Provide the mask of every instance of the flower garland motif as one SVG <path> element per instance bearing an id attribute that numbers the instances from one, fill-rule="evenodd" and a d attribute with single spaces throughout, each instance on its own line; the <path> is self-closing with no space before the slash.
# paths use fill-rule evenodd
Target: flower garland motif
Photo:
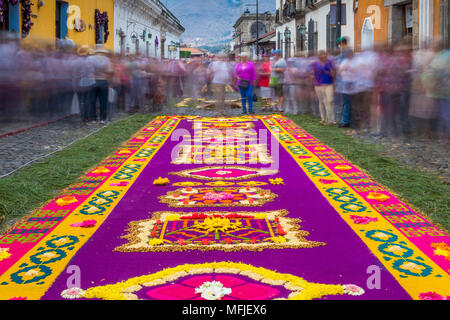
<path id="1" fill-rule="evenodd" d="M 273 285 L 283 286 L 291 292 L 287 298 L 289 300 L 307 300 L 318 299 L 328 295 L 341 295 L 345 294 L 354 295 L 360 295 L 364 293 L 361 287 L 354 285 L 334 285 L 315 283 L 309 282 L 302 278 L 291 274 L 284 274 L 260 267 L 256 267 L 248 264 L 232 262 L 214 262 L 202 264 L 186 264 L 171 268 L 164 269 L 158 272 L 133 278 L 113 284 L 89 288 L 84 292 L 84 297 L 88 299 L 119 300 L 138 299 L 137 295 L 132 294 L 138 291 L 143 287 L 153 287 L 163 285 L 189 275 L 208 274 L 238 274 L 266 284 Z"/>
<path id="2" fill-rule="evenodd" d="M 20 0 L 20 2 L 22 5 L 22 38 L 23 38 L 27 37 L 30 32 L 31 29 L 34 24 L 31 20 L 31 16 L 32 12 L 31 7 L 32 5 L 31 0 Z M 19 0 L 4 0 L 0 0 L 0 22 L 3 22 L 4 17 L 3 4 L 4 3 L 15 6 L 19 3 Z"/>
<path id="3" fill-rule="evenodd" d="M 205 251 L 216 250 L 230 252 L 245 250 L 252 251 L 261 251 L 267 249 L 283 249 L 312 248 L 326 245 L 326 243 L 310 241 L 304 237 L 310 236 L 308 232 L 300 229 L 301 220 L 287 217 L 289 212 L 285 210 L 280 210 L 261 213 L 249 212 L 197 212 L 185 214 L 180 214 L 170 211 L 153 213 L 152 219 L 130 222 L 126 235 L 121 237 L 129 241 L 113 250 L 120 252 L 170 252 L 196 250 Z M 232 234 L 235 232 L 239 233 L 241 229 L 245 231 L 248 222 L 253 224 L 252 234 L 241 238 Z M 203 236 L 193 241 L 185 234 L 194 234 L 199 231 Z M 258 233 L 258 230 L 264 230 L 265 226 L 269 229 L 270 235 L 265 236 Z M 166 230 L 170 230 L 170 235 L 166 236 Z M 246 220 L 254 220 L 245 222 L 239 219 Z"/>
<path id="4" fill-rule="evenodd" d="M 96 43 L 99 43 L 100 39 L 100 27 L 102 26 L 104 27 L 103 34 L 104 32 L 103 43 L 106 43 L 108 39 L 109 35 L 109 28 L 108 30 L 109 25 L 109 21 L 108 14 L 106 11 L 102 13 L 97 9 L 95 11 L 95 29 Z"/>
<path id="5" fill-rule="evenodd" d="M 31 21 L 31 16 L 32 12 L 31 7 L 32 5 L 31 0 L 21 0 L 22 8 L 22 38 L 24 38 L 28 36 L 34 23 L 32 22 Z"/>

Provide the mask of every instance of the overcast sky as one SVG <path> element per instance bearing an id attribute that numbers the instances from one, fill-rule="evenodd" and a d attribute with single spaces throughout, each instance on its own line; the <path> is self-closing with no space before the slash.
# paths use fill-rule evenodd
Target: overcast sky
<path id="1" fill-rule="evenodd" d="M 161 0 L 168 9 L 177 16 L 186 30 L 182 37 L 184 41 L 195 45 L 212 44 L 231 38 L 233 24 L 247 7 L 251 12 L 255 12 L 255 6 L 256 0 Z M 259 10 L 261 13 L 266 11 L 275 12 L 275 0 L 259 0 Z M 253 6 L 247 6 L 247 4 L 253 4 Z"/>

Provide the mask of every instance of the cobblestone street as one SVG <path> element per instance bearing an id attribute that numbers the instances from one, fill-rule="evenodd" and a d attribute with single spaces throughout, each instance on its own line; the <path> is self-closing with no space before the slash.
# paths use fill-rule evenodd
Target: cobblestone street
<path id="1" fill-rule="evenodd" d="M 423 139 L 415 138 L 409 142 L 408 141 L 394 140 L 388 137 L 382 138 L 381 139 L 370 135 L 364 135 L 353 130 L 349 130 L 346 134 L 362 140 L 368 143 L 381 145 L 382 149 L 381 153 L 385 156 L 394 158 L 410 168 L 436 175 L 447 184 L 450 184 L 450 172 L 449 170 L 450 148 L 449 142 L 441 139 Z"/>
<path id="2" fill-rule="evenodd" d="M 78 117 L 70 117 L 70 118 L 32 129 L 10 136 L 5 137 L 0 139 L 0 177 L 9 173 L 21 167 L 30 162 L 62 149 L 77 140 L 83 138 L 105 126 L 99 123 L 86 125 L 81 123 Z M 119 113 L 114 115 L 113 122 L 120 120 L 128 115 Z M 20 129 L 11 124 L 9 128 Z"/>

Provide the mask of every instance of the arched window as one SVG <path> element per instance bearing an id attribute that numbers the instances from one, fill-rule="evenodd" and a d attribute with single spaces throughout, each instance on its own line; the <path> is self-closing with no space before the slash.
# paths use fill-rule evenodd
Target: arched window
<path id="1" fill-rule="evenodd" d="M 251 34 L 251 38 L 254 39 L 258 36 L 259 36 L 263 35 L 267 33 L 267 28 L 264 23 L 260 22 L 258 22 L 258 25 L 256 22 L 251 25 L 251 31 L 250 29 Z"/>

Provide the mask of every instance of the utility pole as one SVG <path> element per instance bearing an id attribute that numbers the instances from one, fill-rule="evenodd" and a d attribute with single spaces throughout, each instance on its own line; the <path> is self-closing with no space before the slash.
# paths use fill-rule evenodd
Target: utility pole
<path id="1" fill-rule="evenodd" d="M 259 0 L 256 0 L 256 17 L 257 31 L 256 40 L 256 44 L 257 60 L 259 60 Z"/>
<path id="2" fill-rule="evenodd" d="M 342 14 L 342 0 L 337 0 L 336 3 L 336 37 L 338 40 L 341 36 L 341 28 L 342 20 L 341 22 Z M 335 44 L 336 46 L 336 43 Z"/>
<path id="3" fill-rule="evenodd" d="M 256 26 L 257 30 L 256 33 L 256 46 L 257 60 L 259 60 L 259 0 L 256 0 L 256 4 L 248 4 L 245 6 L 256 6 Z"/>

